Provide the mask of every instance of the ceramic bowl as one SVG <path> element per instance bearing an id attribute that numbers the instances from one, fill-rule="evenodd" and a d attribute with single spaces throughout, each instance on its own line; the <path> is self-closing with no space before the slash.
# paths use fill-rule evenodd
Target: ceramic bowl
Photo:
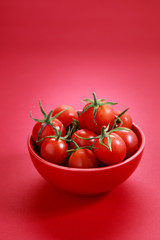
<path id="1" fill-rule="evenodd" d="M 145 144 L 145 138 L 143 133 L 141 129 L 137 125 L 133 124 L 133 128 L 132 129 L 136 134 L 139 140 L 139 146 L 137 152 L 133 155 L 127 159 L 120 163 L 114 165 L 108 166 L 89 169 L 85 169 L 71 168 L 54 164 L 47 161 L 42 158 L 36 153 L 33 141 L 31 135 L 29 135 L 27 144 L 30 156 L 35 167 L 41 176 L 49 182 L 55 186 L 65 191 L 83 196 L 89 196 L 101 194 L 106 192 L 112 189 L 122 183 L 131 176 L 137 167 L 141 159 L 143 152 Z"/>

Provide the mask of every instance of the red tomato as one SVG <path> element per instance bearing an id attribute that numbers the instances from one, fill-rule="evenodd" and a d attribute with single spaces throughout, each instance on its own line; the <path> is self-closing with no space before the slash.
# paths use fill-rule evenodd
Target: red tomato
<path id="1" fill-rule="evenodd" d="M 87 129 L 88 129 L 96 133 L 96 134 L 100 134 L 101 132 L 101 130 L 104 125 L 107 126 L 108 126 L 109 123 L 109 128 L 110 130 L 114 122 L 115 116 L 113 108 L 110 105 L 106 104 L 107 105 L 102 105 L 98 107 L 95 118 L 95 122 L 94 123 L 93 116 L 94 109 L 95 108 L 91 107 L 87 110 L 81 114 L 82 120 L 83 118 L 83 123 Z M 90 104 L 90 103 L 86 105 L 85 106 L 84 108 Z M 103 102 L 102 100 L 101 102 Z"/>
<path id="2" fill-rule="evenodd" d="M 66 142 L 60 139 L 50 138 L 46 138 L 48 139 L 45 139 L 41 146 L 40 151 L 40 156 L 46 160 L 53 163 L 58 164 L 62 164 L 66 160 L 68 156 L 68 151 L 67 153 L 68 147 L 68 146 Z"/>
<path id="3" fill-rule="evenodd" d="M 114 132 L 121 137 L 124 141 L 127 147 L 126 159 L 127 158 L 131 156 L 137 151 L 139 143 L 138 138 L 134 132 L 130 129 L 127 129 L 130 131 L 125 130 L 119 131 Z"/>
<path id="4" fill-rule="evenodd" d="M 37 122 L 34 126 L 32 130 L 32 136 L 33 140 L 37 146 L 41 146 L 43 141 L 39 142 L 36 141 L 38 137 L 38 134 L 41 128 L 45 123 Z M 40 135 L 39 139 L 41 139 L 47 136 L 54 135 L 55 135 L 55 131 L 52 127 L 51 125 L 47 124 L 43 129 Z M 66 131 L 64 126 L 63 126 L 62 122 L 57 119 L 54 119 L 52 122 L 55 127 L 56 127 L 59 133 L 62 126 L 62 132 L 61 136 L 65 136 L 66 135 Z"/>
<path id="5" fill-rule="evenodd" d="M 79 127 L 77 128 L 81 129 L 85 129 L 86 128 L 84 123 L 83 120 L 83 115 L 80 113 L 79 117 L 78 115 Z"/>
<path id="6" fill-rule="evenodd" d="M 73 134 L 71 138 L 71 139 L 75 139 L 74 140 L 77 144 L 80 147 L 91 146 L 95 141 L 95 139 L 87 140 L 76 137 L 76 135 L 77 135 L 84 138 L 90 138 L 98 136 L 93 132 L 89 131 L 91 130 L 85 129 L 81 129 L 79 130 L 78 130 L 74 133 Z M 74 146 L 73 142 L 71 142 L 70 145 L 71 148 L 75 149 L 75 144 Z"/>
<path id="7" fill-rule="evenodd" d="M 68 167 L 77 168 L 93 168 L 98 167 L 98 161 L 95 156 L 94 152 L 88 149 L 77 149 L 76 151 L 72 153 L 69 159 L 68 165 L 70 166 Z"/>
<path id="8" fill-rule="evenodd" d="M 122 123 L 121 127 L 125 127 L 131 129 L 132 127 L 132 119 L 130 115 L 126 112 L 119 118 L 123 121 L 123 125 Z M 118 116 L 121 112 L 122 111 L 116 111 L 115 114 L 116 115 Z M 118 123 L 117 126 L 120 126 L 120 123 Z"/>
<path id="9" fill-rule="evenodd" d="M 60 114 L 57 118 L 62 122 L 65 127 L 67 127 L 73 122 L 73 118 L 77 120 L 78 120 L 78 114 L 73 107 L 66 105 L 61 105 L 54 109 L 53 114 L 52 112 L 52 117 L 59 113 L 60 112 L 65 109 L 67 109 L 67 110 Z"/>
<path id="10" fill-rule="evenodd" d="M 94 150 L 96 156 L 98 160 L 107 165 L 111 165 L 119 163 L 123 161 L 126 155 L 127 148 L 125 143 L 122 138 L 117 135 L 118 134 L 112 133 L 110 135 L 111 141 L 111 145 L 112 151 L 108 150 L 110 149 L 100 144 L 99 139 L 96 139 L 94 146 L 95 147 Z M 102 140 L 105 145 L 108 146 L 108 140 L 106 136 L 103 140 Z"/>

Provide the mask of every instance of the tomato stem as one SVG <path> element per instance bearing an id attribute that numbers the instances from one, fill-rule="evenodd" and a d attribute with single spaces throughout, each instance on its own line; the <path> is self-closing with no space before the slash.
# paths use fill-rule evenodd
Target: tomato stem
<path id="1" fill-rule="evenodd" d="M 62 127 L 60 133 L 59 133 L 57 129 L 52 122 L 52 121 L 65 111 L 69 108 L 67 108 L 65 109 L 55 115 L 56 116 L 51 117 L 51 116 L 53 112 L 53 110 L 50 111 L 48 115 L 45 112 L 43 108 L 40 100 L 39 99 L 39 104 L 42 115 L 43 113 L 44 119 L 39 119 L 33 118 L 32 113 L 31 111 L 30 114 L 30 115 L 33 120 L 37 122 L 41 122 L 42 123 L 42 127 L 40 129 L 38 133 L 37 142 L 39 142 L 39 139 L 41 134 L 43 130 L 46 125 L 50 125 L 54 130 L 56 135 L 56 137 L 58 140 L 61 136 L 62 131 Z"/>
<path id="2" fill-rule="evenodd" d="M 80 149 L 90 149 L 90 150 L 94 148 L 94 142 L 92 145 L 88 146 L 79 147 L 77 143 L 73 140 L 72 139 L 73 144 L 74 144 L 76 149 L 70 149 L 66 152 L 75 152 Z"/>
<path id="3" fill-rule="evenodd" d="M 76 134 L 75 135 L 75 136 L 81 139 L 88 140 L 96 139 L 100 137 L 100 136 L 93 137 L 87 138 L 82 137 Z"/>
<path id="4" fill-rule="evenodd" d="M 46 127 L 47 123 L 42 123 L 42 126 L 39 131 L 38 134 L 37 140 L 39 140 L 41 134 L 44 128 Z"/>
<path id="5" fill-rule="evenodd" d="M 101 130 L 101 138 L 104 138 L 108 136 L 108 134 L 106 132 L 108 128 L 108 126 L 106 129 L 106 126 L 103 126 Z"/>
<path id="6" fill-rule="evenodd" d="M 120 131 L 125 131 L 123 130 L 130 131 L 130 129 L 128 128 L 122 127 L 118 127 L 113 129 L 112 129 L 107 133 L 109 134 L 113 132 Z"/>
<path id="7" fill-rule="evenodd" d="M 114 105 L 118 103 L 112 102 L 104 102 L 105 99 L 97 99 L 95 92 L 91 93 L 93 94 L 94 101 L 90 99 L 85 99 L 82 101 L 88 102 L 90 103 L 86 105 L 81 113 L 81 114 L 85 112 L 90 108 L 93 107 L 93 120 L 95 124 L 97 124 L 95 120 L 96 114 L 99 107 L 100 106 L 109 104 L 107 105 Z"/>
<path id="8" fill-rule="evenodd" d="M 59 133 L 57 129 L 56 134 L 56 135 L 57 139 L 56 137 L 57 140 L 60 139 L 62 132 L 63 127 L 62 125 Z"/>
<path id="9" fill-rule="evenodd" d="M 94 102 L 94 106 L 98 106 L 98 103 L 95 92 L 93 92 Z"/>
<path id="10" fill-rule="evenodd" d="M 55 118 L 59 118 L 57 117 L 62 114 L 64 111 L 68 110 L 68 108 L 67 108 L 63 110 L 58 113 L 52 117 L 50 119 L 51 123 Z M 53 111 L 52 110 L 52 112 L 53 112 Z"/>
<path id="11" fill-rule="evenodd" d="M 53 112 L 53 110 L 51 110 L 47 116 L 46 115 L 45 122 L 52 122 L 50 121 L 51 115 Z"/>
<path id="12" fill-rule="evenodd" d="M 79 148 L 80 148 L 77 143 L 73 140 L 74 141 L 72 141 L 77 151 Z"/>
<path id="13" fill-rule="evenodd" d="M 41 101 L 39 99 L 39 104 L 42 115 L 43 113 L 44 118 L 48 117 L 47 116 L 47 115 L 44 110 L 42 106 Z"/>
<path id="14" fill-rule="evenodd" d="M 117 123 L 120 123 L 120 126 L 122 126 L 123 122 L 120 118 L 124 113 L 128 111 L 129 108 L 126 109 L 119 114 L 120 115 L 115 115 L 115 118 L 112 128 L 113 129 L 117 127 Z"/>

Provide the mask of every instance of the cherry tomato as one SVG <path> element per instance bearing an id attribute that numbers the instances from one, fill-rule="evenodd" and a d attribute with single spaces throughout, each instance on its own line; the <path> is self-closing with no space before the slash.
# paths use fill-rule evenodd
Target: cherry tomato
<path id="1" fill-rule="evenodd" d="M 66 142 L 64 140 L 58 139 L 58 140 L 54 138 L 46 138 L 42 144 L 40 150 L 40 156 L 46 160 L 53 163 L 58 164 L 62 164 L 67 158 L 68 154 L 67 149 L 68 151 L 68 146 Z"/>
<path id="2" fill-rule="evenodd" d="M 108 135 L 110 135 L 111 143 L 112 152 L 110 149 L 100 144 L 99 139 L 96 139 L 94 146 L 95 147 L 94 150 L 96 156 L 98 160 L 107 165 L 111 165 L 119 163 L 123 161 L 126 155 L 127 148 L 125 143 L 122 138 L 117 135 L 118 134 L 112 133 Z M 106 136 L 103 140 L 102 139 L 104 145 L 108 146 L 108 140 Z"/>
<path id="3" fill-rule="evenodd" d="M 74 168 L 93 168 L 98 167 L 98 161 L 95 156 L 94 152 L 90 150 L 85 148 L 86 149 L 78 149 L 74 152 L 71 155 L 69 159 L 68 166 Z"/>
<path id="4" fill-rule="evenodd" d="M 132 127 L 132 119 L 130 115 L 126 112 L 121 116 L 120 115 L 120 119 L 123 121 L 123 125 L 122 123 L 121 127 L 125 127 L 131 129 Z M 118 116 L 121 112 L 122 111 L 116 111 L 115 114 L 116 115 Z M 117 126 L 120 126 L 120 123 L 118 123 Z"/>
<path id="5" fill-rule="evenodd" d="M 32 130 L 32 136 L 33 140 L 37 146 L 41 146 L 43 141 L 44 141 L 44 140 L 40 142 L 37 142 L 38 135 L 41 128 L 45 123 L 37 122 L 34 126 Z M 39 137 L 39 140 L 47 136 L 54 135 L 55 135 L 55 131 L 51 125 L 47 124 L 43 129 Z M 66 134 L 66 130 L 61 121 L 56 118 L 52 121 L 52 122 L 54 126 L 55 126 L 59 133 L 62 126 L 62 132 L 61 136 L 65 136 Z"/>
<path id="6" fill-rule="evenodd" d="M 78 114 L 73 107 L 66 105 L 61 105 L 54 109 L 53 114 L 52 112 L 52 117 L 56 115 L 58 113 L 65 109 L 68 109 L 65 111 L 57 117 L 63 124 L 66 128 L 67 127 L 73 122 L 73 118 L 74 119 L 78 120 Z"/>
<path id="7" fill-rule="evenodd" d="M 101 129 L 104 125 L 107 126 L 108 126 L 109 123 L 109 128 L 110 130 L 114 122 L 115 116 L 113 108 L 110 105 L 106 104 L 107 105 L 102 105 L 98 107 L 95 117 L 95 123 L 93 117 L 94 108 L 92 107 L 91 107 L 87 110 L 80 115 L 82 115 L 83 123 L 87 129 L 92 130 L 90 131 L 97 133 L 95 134 L 100 134 L 101 130 Z M 84 108 L 89 105 L 88 103 Z M 105 101 L 100 101 L 103 102 Z"/>
<path id="8" fill-rule="evenodd" d="M 114 132 L 121 137 L 124 141 L 127 147 L 127 149 L 126 158 L 127 158 L 131 156 L 137 151 L 139 143 L 138 138 L 134 132 L 130 129 L 126 130 L 118 131 Z"/>
<path id="9" fill-rule="evenodd" d="M 81 111 L 79 117 L 78 115 L 79 127 L 77 128 L 81 129 L 85 129 L 86 128 L 83 120 L 83 114 L 82 116 Z"/>
<path id="10" fill-rule="evenodd" d="M 75 135 L 77 135 L 84 138 L 90 138 L 98 136 L 93 132 L 87 129 L 81 129 L 79 130 L 78 130 L 74 133 L 73 134 L 71 138 L 71 139 L 75 139 L 74 140 L 78 145 L 80 147 L 91 146 L 95 141 L 95 139 L 87 140 L 79 138 Z M 75 149 L 75 144 L 74 146 L 73 142 L 70 143 L 71 148 Z"/>

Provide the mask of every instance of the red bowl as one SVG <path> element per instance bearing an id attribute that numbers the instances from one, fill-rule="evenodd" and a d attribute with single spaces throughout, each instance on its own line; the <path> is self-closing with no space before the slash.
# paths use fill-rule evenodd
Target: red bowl
<path id="1" fill-rule="evenodd" d="M 143 133 L 141 129 L 137 125 L 133 124 L 133 128 L 132 129 L 136 134 L 139 140 L 139 147 L 136 153 L 129 158 L 120 163 L 110 166 L 101 167 L 97 168 L 85 169 L 72 168 L 64 166 L 57 165 L 49 162 L 43 159 L 36 153 L 31 135 L 28 137 L 28 141 L 27 143 L 30 156 L 35 167 L 42 177 L 55 186 L 59 188 L 68 192 L 80 195 L 88 196 L 97 195 L 108 191 L 117 186 L 123 182 L 130 177 L 137 167 L 141 159 L 143 153 L 145 142 L 145 138 Z"/>

